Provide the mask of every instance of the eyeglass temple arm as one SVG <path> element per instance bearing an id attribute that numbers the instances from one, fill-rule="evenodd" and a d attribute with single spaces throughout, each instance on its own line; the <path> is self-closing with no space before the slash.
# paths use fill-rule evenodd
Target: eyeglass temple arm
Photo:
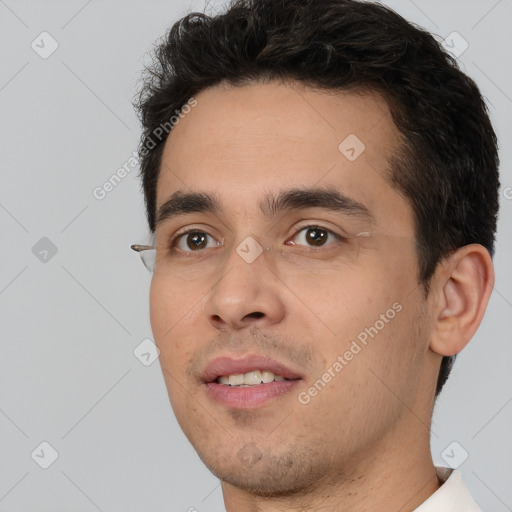
<path id="1" fill-rule="evenodd" d="M 130 246 L 131 249 L 137 252 L 139 252 L 150 249 L 154 249 L 154 247 L 146 245 L 134 244 Z"/>

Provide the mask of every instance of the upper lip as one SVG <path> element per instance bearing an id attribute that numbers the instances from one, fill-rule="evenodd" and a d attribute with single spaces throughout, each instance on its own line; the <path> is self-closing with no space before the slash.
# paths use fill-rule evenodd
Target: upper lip
<path id="1" fill-rule="evenodd" d="M 215 381 L 218 377 L 239 374 L 244 374 L 255 370 L 269 371 L 275 374 L 291 380 L 301 379 L 302 377 L 299 373 L 289 368 L 283 364 L 269 357 L 257 355 L 247 355 L 241 358 L 236 358 L 229 356 L 225 356 L 219 357 L 213 360 L 207 365 L 202 374 L 202 380 L 207 383 Z"/>

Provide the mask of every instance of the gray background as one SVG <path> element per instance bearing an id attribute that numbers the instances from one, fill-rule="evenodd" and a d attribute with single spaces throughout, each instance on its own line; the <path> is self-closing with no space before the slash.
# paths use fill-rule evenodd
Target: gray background
<path id="1" fill-rule="evenodd" d="M 132 352 L 144 339 L 152 337 L 148 313 L 149 275 L 128 245 L 149 240 L 136 168 L 101 201 L 92 194 L 132 156 L 140 131 L 130 103 L 146 52 L 174 21 L 190 10 L 204 10 L 204 2 L 92 0 L 52 1 L 0 0 L 0 128 L 1 153 L 0 230 L 2 244 L 0 274 L 1 346 L 0 371 L 0 511 L 188 511 L 224 511 L 219 483 L 204 467 L 174 420 L 158 361 L 146 367 Z M 455 440 L 455 458 L 470 454 L 460 469 L 477 502 L 486 512 L 512 510 L 511 466 L 512 387 L 509 319 L 512 314 L 512 274 L 510 269 L 512 204 L 511 146 L 512 78 L 510 62 L 512 1 L 394 0 L 386 3 L 411 20 L 444 38 L 456 30 L 470 45 L 460 58 L 463 69 L 477 81 L 487 100 L 501 144 L 501 207 L 495 263 L 497 280 L 484 321 L 468 348 L 462 354 L 435 410 L 432 439 L 434 462 L 445 466 L 441 453 Z M 30 45 L 45 30 L 58 42 L 58 49 L 44 60 Z M 52 456 L 42 442 L 47 441 L 60 455 L 47 470 L 39 467 Z M 214 12 L 222 3 L 210 3 L 207 12 Z M 53 255 L 49 243 L 46 236 L 58 251 Z"/>

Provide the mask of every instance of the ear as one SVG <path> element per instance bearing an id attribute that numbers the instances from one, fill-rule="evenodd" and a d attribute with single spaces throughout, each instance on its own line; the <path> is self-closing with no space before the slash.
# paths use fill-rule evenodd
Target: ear
<path id="1" fill-rule="evenodd" d="M 479 244 L 471 244 L 460 248 L 454 252 L 440 264 L 439 272 L 435 281 L 435 304 L 432 319 L 434 323 L 430 344 L 430 349 L 441 356 L 449 356 L 459 353 L 471 339 L 479 327 L 487 306 L 494 284 L 495 278 L 493 265 L 491 257 L 486 248 Z"/>

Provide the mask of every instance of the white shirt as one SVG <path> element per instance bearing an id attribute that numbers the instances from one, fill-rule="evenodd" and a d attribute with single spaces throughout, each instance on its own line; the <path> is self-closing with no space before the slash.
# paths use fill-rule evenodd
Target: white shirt
<path id="1" fill-rule="evenodd" d="M 469 491 L 463 482 L 461 474 L 458 470 L 453 470 L 449 468 L 436 467 L 436 471 L 439 478 L 443 483 L 439 489 L 422 504 L 413 511 L 416 512 L 483 512 L 473 499 Z"/>

